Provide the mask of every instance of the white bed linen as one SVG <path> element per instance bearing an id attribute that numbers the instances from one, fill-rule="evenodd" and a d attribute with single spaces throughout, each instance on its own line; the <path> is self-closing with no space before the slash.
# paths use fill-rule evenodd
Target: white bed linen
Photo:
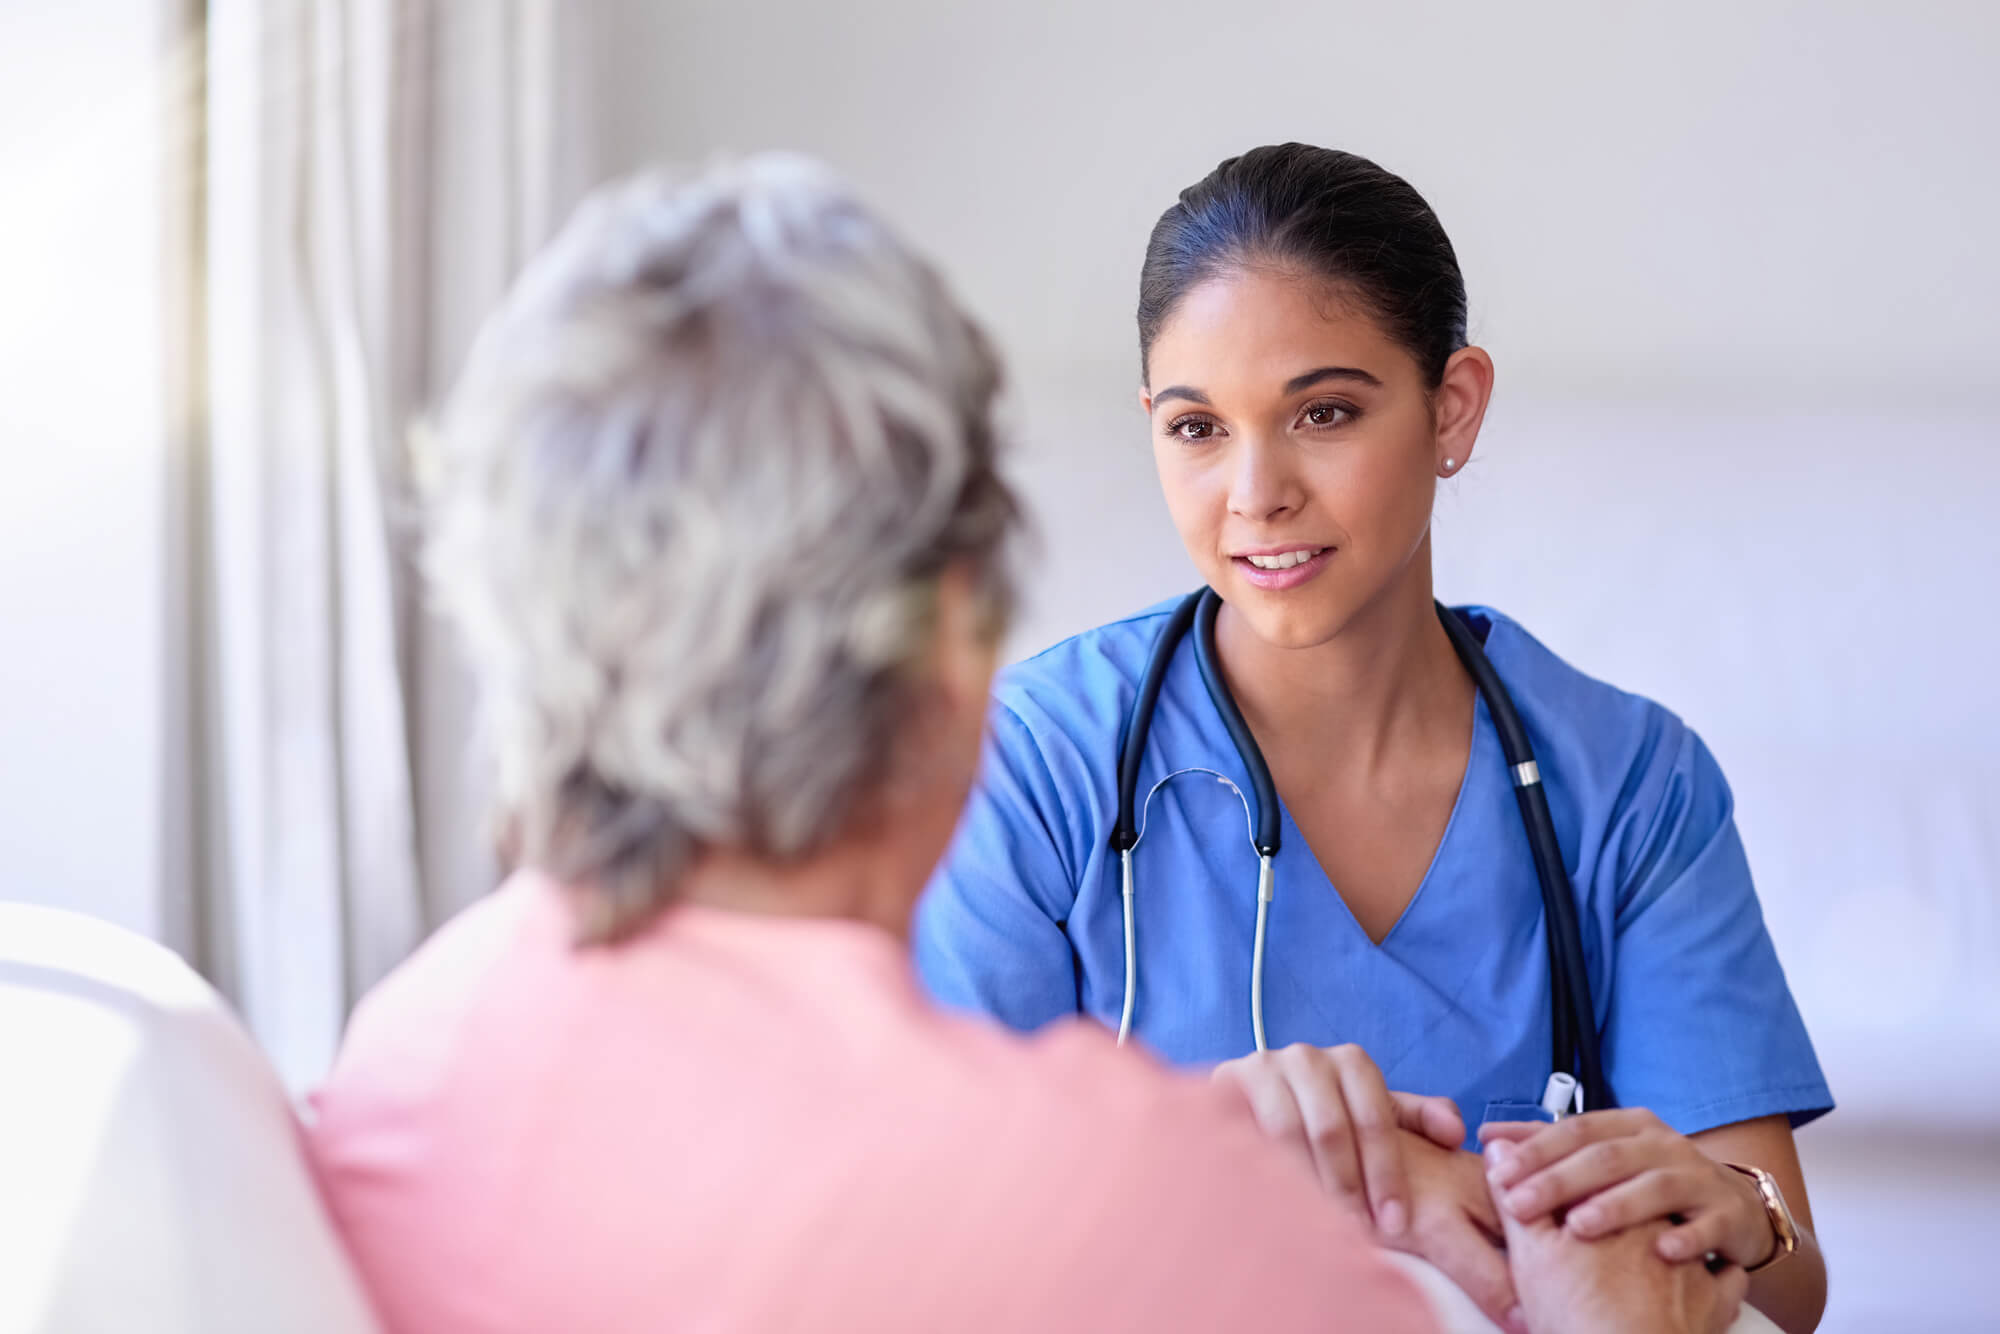
<path id="1" fill-rule="evenodd" d="M 1501 1328 L 1486 1317 L 1467 1295 L 1439 1270 L 1427 1262 L 1401 1253 L 1390 1253 L 1390 1258 L 1412 1278 L 1431 1307 L 1440 1327 L 1440 1334 L 1503 1334 Z M 1781 1334 L 1776 1325 L 1754 1308 L 1745 1305 L 1727 1334 Z"/>

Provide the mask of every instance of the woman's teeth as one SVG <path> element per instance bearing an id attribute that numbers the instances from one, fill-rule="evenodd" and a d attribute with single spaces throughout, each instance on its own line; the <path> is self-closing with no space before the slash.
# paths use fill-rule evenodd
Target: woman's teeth
<path id="1" fill-rule="evenodd" d="M 1306 562 L 1318 555 L 1324 548 L 1318 549 L 1298 550 L 1271 556 L 1252 555 L 1245 558 L 1256 567 L 1268 570 L 1284 570 Z"/>

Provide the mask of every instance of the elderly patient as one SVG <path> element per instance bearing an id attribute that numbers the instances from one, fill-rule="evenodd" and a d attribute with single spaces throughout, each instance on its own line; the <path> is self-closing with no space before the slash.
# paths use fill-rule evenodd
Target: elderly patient
<path id="1" fill-rule="evenodd" d="M 928 269 L 814 167 L 763 158 L 678 184 L 649 177 L 595 197 L 525 275 L 481 340 L 438 429 L 428 562 L 438 598 L 467 638 L 509 844 L 523 869 L 441 931 L 362 1004 L 318 1107 L 310 1148 L 325 1195 L 389 1329 L 407 1331 L 1112 1329 L 1424 1330 L 1433 1319 L 1417 1291 L 1224 1091 L 1176 1078 L 1082 1026 L 1023 1040 L 932 1012 L 918 994 L 904 952 L 911 907 L 950 835 L 975 772 L 1018 514 L 994 464 L 995 358 Z M 1703 1330 L 1726 1318 L 1742 1291 L 1645 1260 L 1644 1238 L 1589 1246 L 1517 1232 L 1514 1265 L 1537 1329 Z"/>

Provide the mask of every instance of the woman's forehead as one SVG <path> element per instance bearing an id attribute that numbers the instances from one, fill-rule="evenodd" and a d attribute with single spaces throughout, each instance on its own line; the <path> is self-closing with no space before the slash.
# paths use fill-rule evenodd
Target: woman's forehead
<path id="1" fill-rule="evenodd" d="M 1349 366 L 1364 370 L 1386 383 L 1411 361 L 1371 315 L 1340 286 L 1297 272 L 1259 267 L 1224 272 L 1191 288 L 1162 326 L 1149 360 L 1151 385 L 1192 384 L 1206 388 L 1225 386 L 1241 391 L 1279 393 L 1297 374 L 1320 366 Z"/>

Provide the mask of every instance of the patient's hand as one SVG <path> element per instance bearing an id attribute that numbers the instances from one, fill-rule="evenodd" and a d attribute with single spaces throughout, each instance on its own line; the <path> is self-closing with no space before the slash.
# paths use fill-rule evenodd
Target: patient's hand
<path id="1" fill-rule="evenodd" d="M 1669 1263 L 1656 1254 L 1657 1239 L 1672 1226 L 1663 1219 L 1638 1225 L 1606 1238 L 1579 1240 L 1548 1214 L 1525 1223 L 1502 1213 L 1511 1272 L 1529 1330 L 1536 1334 L 1721 1334 L 1735 1319 L 1749 1285 L 1742 1268 L 1731 1265 L 1714 1275 L 1701 1263 Z"/>
<path id="2" fill-rule="evenodd" d="M 1518 1314 L 1509 1318 L 1517 1303 L 1515 1284 L 1500 1244 L 1501 1220 L 1489 1194 L 1483 1161 L 1475 1154 L 1441 1147 L 1422 1136 L 1404 1131 L 1403 1155 L 1409 1179 L 1412 1207 L 1411 1225 L 1401 1238 L 1382 1238 L 1383 1245 L 1427 1259 L 1456 1283 L 1490 1318 L 1518 1334 L 1526 1334 Z"/>

